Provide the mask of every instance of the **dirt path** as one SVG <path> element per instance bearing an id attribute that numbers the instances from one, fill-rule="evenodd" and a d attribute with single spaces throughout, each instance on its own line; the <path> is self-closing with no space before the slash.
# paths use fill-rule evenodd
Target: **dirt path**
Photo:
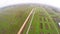
<path id="1" fill-rule="evenodd" d="M 21 27 L 17 34 L 21 34 L 21 33 L 25 26 L 28 20 L 32 14 L 34 10 L 34 8 L 33 8 L 28 16 Z"/>

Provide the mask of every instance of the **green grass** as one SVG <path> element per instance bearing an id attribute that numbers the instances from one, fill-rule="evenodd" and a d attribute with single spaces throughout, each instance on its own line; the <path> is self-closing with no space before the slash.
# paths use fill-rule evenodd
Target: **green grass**
<path id="1" fill-rule="evenodd" d="M 17 8 L 9 9 L 5 9 L 5 12 L 1 13 L 0 16 L 0 34 L 17 34 L 18 31 L 25 20 L 32 9 L 32 7 L 26 7 L 24 8 L 18 8 L 17 10 Z M 16 11 L 14 10 L 16 9 Z"/>
<path id="2" fill-rule="evenodd" d="M 5 9 L 5 12 L 1 13 L 0 16 L 0 34 L 17 34 L 17 33 L 24 22 L 28 15 L 32 9 L 34 7 L 27 7 L 23 6 L 25 7 L 15 8 Z M 58 30 L 59 26 L 58 28 L 57 24 L 53 19 L 54 16 L 58 16 L 56 15 L 57 13 L 50 11 L 54 14 L 49 14 L 48 9 L 46 10 L 45 8 L 41 7 L 36 7 L 36 10 L 34 10 L 35 12 L 34 18 L 33 19 L 32 24 L 28 33 L 29 34 L 49 34 L 47 33 L 54 34 L 58 34 L 60 30 L 59 28 Z M 24 29 L 22 34 L 26 34 L 27 30 L 31 20 L 32 16 L 31 14 L 30 18 L 27 23 L 25 29 Z"/>
<path id="3" fill-rule="evenodd" d="M 32 22 L 32 24 L 28 33 L 29 34 L 42 34 L 40 33 L 45 34 L 49 34 L 47 33 L 54 34 L 59 34 L 59 30 L 57 25 L 56 22 L 55 23 L 52 17 L 48 12 L 47 10 L 43 9 L 43 7 L 41 8 L 36 8 L 35 12 L 36 12 L 34 16 L 34 18 Z M 26 28 L 25 33 L 23 34 L 26 34 L 26 30 L 28 29 L 28 27 L 26 27 L 27 29 Z M 41 27 L 41 22 L 42 24 L 42 30 Z M 27 25 L 29 25 L 28 23 Z M 46 26 L 47 24 L 47 28 Z M 45 16 L 44 17 L 44 15 L 45 15 Z"/>

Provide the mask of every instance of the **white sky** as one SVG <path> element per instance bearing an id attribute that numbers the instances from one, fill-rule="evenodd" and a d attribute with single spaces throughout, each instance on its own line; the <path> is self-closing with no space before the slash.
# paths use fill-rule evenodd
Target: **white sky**
<path id="1" fill-rule="evenodd" d="M 41 3 L 39 4 L 43 3 L 41 4 L 46 4 L 54 6 L 60 8 L 60 0 L 0 0 L 0 8 L 6 6 L 16 4 L 27 3 Z"/>

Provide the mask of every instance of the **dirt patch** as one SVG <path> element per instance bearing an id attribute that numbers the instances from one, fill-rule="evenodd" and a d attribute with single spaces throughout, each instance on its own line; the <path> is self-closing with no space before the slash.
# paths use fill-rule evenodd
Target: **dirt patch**
<path id="1" fill-rule="evenodd" d="M 51 34 L 49 32 L 46 34 Z"/>
<path id="2" fill-rule="evenodd" d="M 45 23 L 46 30 L 47 29 L 49 29 L 49 27 L 47 23 Z"/>
<path id="3" fill-rule="evenodd" d="M 40 32 L 40 34 L 44 34 L 44 32 Z"/>
<path id="4" fill-rule="evenodd" d="M 3 28 L 2 30 L 2 34 L 6 34 L 7 31 L 8 30 Z"/>
<path id="5" fill-rule="evenodd" d="M 40 28 L 43 29 L 43 23 L 40 23 Z"/>

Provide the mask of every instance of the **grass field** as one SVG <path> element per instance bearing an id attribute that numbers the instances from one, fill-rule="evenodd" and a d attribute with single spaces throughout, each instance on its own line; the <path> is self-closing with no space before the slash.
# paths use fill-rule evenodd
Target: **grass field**
<path id="1" fill-rule="evenodd" d="M 60 34 L 59 30 L 60 30 L 57 23 L 54 21 L 51 15 L 52 14 L 49 14 L 47 10 L 42 7 L 43 8 L 39 7 L 41 8 L 36 8 L 34 18 L 32 22 L 32 24 L 28 33 L 29 34 Z M 25 34 L 28 28 L 29 27 L 25 27 L 27 28 L 23 34 Z M 28 23 L 27 26 L 29 25 Z M 56 15 L 54 17 L 57 15 L 53 14 Z M 29 23 L 30 23 L 30 22 L 29 21 Z"/>
<path id="2" fill-rule="evenodd" d="M 17 34 L 18 31 L 23 23 L 27 17 L 32 8 L 30 7 L 21 7 L 23 8 L 20 8 L 16 9 L 18 8 L 13 8 L 5 9 L 5 11 L 0 14 L 0 34 Z"/>
<path id="3" fill-rule="evenodd" d="M 0 14 L 0 34 L 17 34 L 17 33 L 24 22 L 30 12 L 33 8 L 37 8 L 33 11 L 35 12 L 32 22 L 31 26 L 29 30 L 28 34 L 60 34 L 60 28 L 58 26 L 58 21 L 57 21 L 53 18 L 55 17 L 60 19 L 60 16 L 57 14 L 59 13 L 53 12 L 55 11 L 47 8 L 45 8 L 41 6 L 42 7 L 32 6 L 24 6 L 20 7 L 20 5 L 17 9 L 17 7 L 13 8 L 14 7 L 3 9 L 5 10 L 1 13 Z M 33 14 L 32 14 L 29 19 L 22 33 L 22 34 L 26 34 L 27 31 L 31 21 L 32 17 Z M 58 17 L 56 17 L 57 15 Z"/>

